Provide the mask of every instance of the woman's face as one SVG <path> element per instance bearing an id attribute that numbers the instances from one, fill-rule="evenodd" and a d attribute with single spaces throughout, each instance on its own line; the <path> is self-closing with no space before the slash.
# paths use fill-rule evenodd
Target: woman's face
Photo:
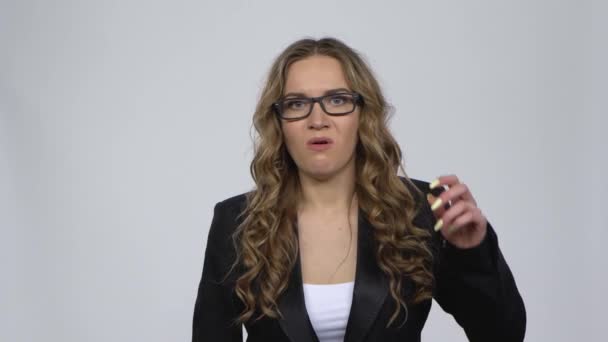
<path id="1" fill-rule="evenodd" d="M 357 140 L 357 136 L 360 111 L 359 106 L 350 114 L 339 116 L 331 116 L 324 112 L 318 103 L 314 103 L 312 111 L 308 117 L 295 121 L 281 120 L 281 125 L 287 150 L 298 167 L 300 172 L 317 179 L 324 179 L 334 175 L 349 167 L 354 167 L 354 157 Z M 308 97 L 318 97 L 340 89 L 347 92 L 353 91 L 347 85 L 340 62 L 332 57 L 315 55 L 295 62 L 287 70 L 284 98 L 297 97 L 291 94 Z M 326 150 L 317 150 L 308 144 L 309 139 L 318 137 L 327 137 L 334 141 Z"/>

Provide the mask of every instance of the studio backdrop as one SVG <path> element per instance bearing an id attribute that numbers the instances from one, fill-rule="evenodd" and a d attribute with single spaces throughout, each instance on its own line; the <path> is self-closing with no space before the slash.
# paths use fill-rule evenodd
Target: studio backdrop
<path id="1" fill-rule="evenodd" d="M 608 156 L 606 150 L 607 6 L 605 1 L 282 1 L 66 1 L 2 0 L 0 8 L 0 341 L 189 341 L 191 332 L 192 314 L 214 204 L 251 188 L 252 116 L 263 80 L 274 57 L 291 42 L 306 37 L 335 36 L 359 51 L 374 70 L 394 111 L 389 124 L 404 153 L 404 166 L 410 177 L 429 181 L 442 174 L 454 173 L 471 188 L 482 211 L 492 223 L 527 307 L 527 341 L 601 341 L 605 335 L 602 309 L 606 307 L 607 264 L 603 246 L 607 240 Z M 435 303 L 423 334 L 424 341 L 467 341 L 457 323 Z"/>

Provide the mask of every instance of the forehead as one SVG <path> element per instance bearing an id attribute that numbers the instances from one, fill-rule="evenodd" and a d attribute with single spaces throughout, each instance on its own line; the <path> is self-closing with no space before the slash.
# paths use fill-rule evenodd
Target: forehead
<path id="1" fill-rule="evenodd" d="M 343 88 L 349 88 L 344 75 L 343 68 L 338 60 L 332 57 L 315 55 L 295 62 L 287 69 L 285 89 L 284 93 L 293 92 L 299 92 L 313 96 L 319 95 L 325 91 L 330 89 Z"/>

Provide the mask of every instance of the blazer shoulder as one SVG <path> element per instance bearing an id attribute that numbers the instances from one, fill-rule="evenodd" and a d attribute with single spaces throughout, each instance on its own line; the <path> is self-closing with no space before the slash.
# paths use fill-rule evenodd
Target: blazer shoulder
<path id="1" fill-rule="evenodd" d="M 242 211 L 245 207 L 248 195 L 254 191 L 247 191 L 249 192 L 244 192 L 224 199 L 219 201 L 216 205 L 217 205 L 219 209 L 228 210 L 226 209 L 233 210 Z"/>
<path id="2" fill-rule="evenodd" d="M 235 274 L 229 272 L 236 257 L 236 252 L 232 237 L 238 225 L 242 220 L 239 215 L 245 207 L 248 193 L 242 193 L 221 200 L 214 205 L 212 221 L 208 232 L 205 250 L 205 262 L 203 272 L 203 280 L 207 282 L 228 284 L 235 282 Z"/>
<path id="3" fill-rule="evenodd" d="M 220 239 L 226 239 L 226 235 L 231 235 L 237 227 L 240 222 L 244 219 L 241 215 L 245 208 L 247 203 L 247 197 L 250 192 L 244 192 L 221 200 L 216 203 L 213 209 L 213 218 L 209 234 L 209 238 Z"/>
<path id="4" fill-rule="evenodd" d="M 399 176 L 401 180 L 411 191 L 416 203 L 416 214 L 413 220 L 418 227 L 424 227 L 428 229 L 432 232 L 432 228 L 435 224 L 435 219 L 427 199 L 426 198 L 426 193 L 431 193 L 435 196 L 437 196 L 444 190 L 441 186 L 431 190 L 429 187 L 430 182 L 418 179 Z"/>
<path id="5" fill-rule="evenodd" d="M 430 182 L 425 181 L 414 178 L 408 178 L 416 187 L 422 191 L 423 191 L 429 188 Z M 398 177 L 401 179 L 403 180 L 401 181 L 407 182 L 407 181 L 406 177 L 400 176 Z"/>
<path id="6" fill-rule="evenodd" d="M 398 176 L 403 183 L 411 190 L 419 192 L 422 194 L 426 193 L 430 191 L 429 187 L 430 183 L 426 181 L 414 178 L 399 176 Z"/>

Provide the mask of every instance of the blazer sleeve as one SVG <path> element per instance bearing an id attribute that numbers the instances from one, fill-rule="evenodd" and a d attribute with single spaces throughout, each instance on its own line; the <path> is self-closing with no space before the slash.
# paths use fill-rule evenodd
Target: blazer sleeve
<path id="1" fill-rule="evenodd" d="M 233 300 L 233 287 L 230 282 L 222 282 L 231 263 L 232 250 L 230 233 L 233 227 L 234 219 L 230 217 L 230 211 L 219 202 L 215 206 L 211 225 L 208 236 L 201 279 L 199 285 L 194 308 L 192 332 L 192 342 L 215 341 L 226 341 L 231 342 L 242 341 L 242 324 L 235 324 L 234 320 L 237 316 Z"/>
<path id="2" fill-rule="evenodd" d="M 439 233 L 437 237 L 438 262 L 435 271 L 435 290 L 434 297 L 443 310 L 453 315 L 458 324 L 462 327 L 470 341 L 523 341 L 526 327 L 526 314 L 524 304 L 516 285 L 512 274 L 499 248 L 497 237 L 492 225 L 488 222 L 486 235 L 480 245 L 469 249 L 461 249 L 452 245 Z"/>

